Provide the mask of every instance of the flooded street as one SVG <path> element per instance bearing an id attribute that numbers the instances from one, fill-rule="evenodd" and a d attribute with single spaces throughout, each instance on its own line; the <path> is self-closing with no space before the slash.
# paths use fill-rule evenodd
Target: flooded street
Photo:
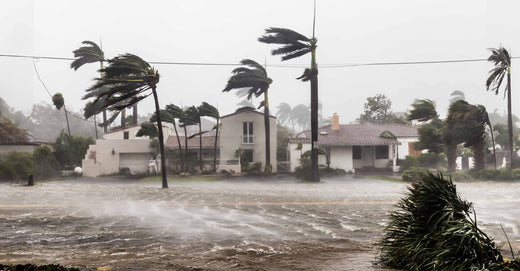
<path id="1" fill-rule="evenodd" d="M 375 243 L 380 239 L 389 214 L 394 208 L 394 204 L 406 192 L 406 184 L 394 182 L 346 177 L 339 179 L 326 179 L 319 184 L 301 183 L 289 178 L 276 181 L 249 181 L 245 180 L 215 181 L 170 181 L 170 189 L 160 189 L 159 182 L 138 182 L 125 179 L 105 178 L 49 182 L 30 187 L 0 183 L 0 263 L 57 263 L 69 266 L 92 268 L 109 265 L 115 270 L 383 270 L 374 264 L 377 254 Z M 505 249 L 499 222 L 504 226 L 515 249 L 519 249 L 520 239 L 518 228 L 520 221 L 519 199 L 520 183 L 473 182 L 457 184 L 458 188 L 463 197 L 474 202 L 479 225 Z"/>

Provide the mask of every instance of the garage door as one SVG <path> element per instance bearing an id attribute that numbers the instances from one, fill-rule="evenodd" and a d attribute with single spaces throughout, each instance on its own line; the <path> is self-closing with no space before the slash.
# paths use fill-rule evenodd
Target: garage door
<path id="1" fill-rule="evenodd" d="M 120 153 L 119 167 L 121 168 L 125 167 L 129 168 L 131 173 L 133 174 L 137 173 L 146 172 L 147 170 L 147 165 L 151 157 L 149 153 Z"/>

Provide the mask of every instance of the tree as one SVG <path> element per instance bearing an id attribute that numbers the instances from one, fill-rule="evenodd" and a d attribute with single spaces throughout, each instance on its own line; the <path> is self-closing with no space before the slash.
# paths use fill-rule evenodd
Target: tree
<path id="1" fill-rule="evenodd" d="M 70 67 L 76 71 L 85 64 L 89 63 L 100 62 L 100 69 L 103 69 L 103 64 L 105 60 L 104 53 L 100 46 L 95 43 L 91 41 L 84 41 L 81 43 L 85 45 L 73 51 L 74 56 L 76 59 L 71 63 Z M 108 127 L 107 119 L 106 110 L 103 110 L 103 127 L 105 134 L 107 131 L 107 125 Z"/>
<path id="2" fill-rule="evenodd" d="M 67 128 L 69 136 L 71 135 L 69 123 L 66 108 L 64 103 L 64 99 L 61 93 L 56 93 L 52 98 L 53 103 L 57 110 L 59 110 L 63 107 L 66 119 Z"/>
<path id="3" fill-rule="evenodd" d="M 316 182 L 320 180 L 318 168 L 318 150 L 315 144 L 318 140 L 318 69 L 316 59 L 317 40 L 315 34 L 316 1 L 314 2 L 314 12 L 312 36 L 313 37 L 309 38 L 299 33 L 289 29 L 272 27 L 265 30 L 266 34 L 257 39 L 261 42 L 269 44 L 278 44 L 282 46 L 277 49 L 272 50 L 272 55 L 281 55 L 281 60 L 284 61 L 299 57 L 311 53 L 311 65 L 310 69 L 305 69 L 304 74 L 297 78 L 305 82 L 310 80 L 311 90 L 311 169 L 312 175 L 310 179 Z"/>
<path id="4" fill-rule="evenodd" d="M 416 100 L 412 105 L 413 109 L 406 115 L 408 121 L 416 120 L 420 122 L 425 122 L 434 119 L 438 119 L 439 117 L 438 113 L 437 113 L 435 104 L 432 100 L 426 99 L 422 99 L 424 100 Z"/>
<path id="5" fill-rule="evenodd" d="M 487 132 L 486 127 L 492 128 L 488 116 L 486 109 L 483 105 L 468 105 L 467 111 L 463 119 L 462 126 L 464 127 L 465 135 L 465 140 L 464 147 L 471 147 L 472 151 L 473 151 L 475 168 L 476 170 L 480 170 L 485 169 L 485 158 L 486 140 L 486 136 Z M 494 155 L 495 167 L 496 170 L 496 158 L 493 138 L 492 138 Z M 491 136 L 493 137 L 493 133 L 491 129 Z"/>
<path id="6" fill-rule="evenodd" d="M 216 125 L 212 128 L 216 130 L 214 143 L 213 158 L 213 171 L 216 172 L 216 167 L 217 147 L 217 142 L 219 129 L 220 121 L 220 116 L 219 112 L 217 108 L 205 102 L 203 102 L 199 109 L 201 115 L 213 118 L 216 120 Z"/>
<path id="7" fill-rule="evenodd" d="M 144 123 L 140 125 L 142 126 L 141 127 L 136 134 L 137 137 L 147 136 L 151 138 L 150 139 L 157 137 L 158 133 L 157 128 L 154 124 L 148 123 Z"/>
<path id="8" fill-rule="evenodd" d="M 420 100 L 416 100 L 412 105 L 412 110 L 410 110 L 406 117 L 408 121 L 416 120 L 425 123 L 418 128 L 418 133 L 419 141 L 415 143 L 415 148 L 420 149 L 427 149 L 431 152 L 439 154 L 443 151 L 443 129 L 444 123 L 440 120 L 433 101 L 428 99 L 424 99 Z"/>
<path id="9" fill-rule="evenodd" d="M 74 56 L 76 59 L 70 65 L 72 69 L 77 70 L 82 66 L 89 63 L 99 62 L 100 66 L 100 72 L 104 66 L 104 62 L 109 61 L 105 57 L 102 48 L 95 43 L 91 41 L 84 41 L 81 43 L 85 45 L 73 51 Z M 111 118 L 107 120 L 106 111 L 107 110 L 103 110 L 103 123 L 99 126 L 103 126 L 104 132 L 107 132 L 107 128 L 109 124 L 113 122 L 119 113 L 121 113 L 120 120 L 121 118 L 121 128 L 125 129 L 128 122 L 126 115 L 126 107 L 121 110 L 116 112 Z M 133 104 L 133 113 L 131 121 L 132 125 L 137 125 L 137 104 Z M 121 104 L 125 104 L 125 101 L 121 101 Z"/>
<path id="10" fill-rule="evenodd" d="M 382 94 L 378 94 L 375 96 L 367 98 L 367 101 L 364 105 L 364 113 L 360 115 L 358 121 L 361 123 L 399 123 L 403 124 L 406 122 L 394 115 L 391 108 L 392 101 Z"/>
<path id="11" fill-rule="evenodd" d="M 194 106 L 192 106 L 185 109 L 182 118 L 180 119 L 181 125 L 185 131 L 185 159 L 188 161 L 188 138 L 196 137 L 197 135 L 202 136 L 201 125 L 200 114 L 198 108 Z M 186 127 L 190 125 L 198 125 L 199 129 L 199 132 L 188 137 Z M 200 143 L 199 150 L 200 153 L 199 158 L 199 168 L 202 172 L 202 147 L 201 136 L 199 139 Z M 186 162 L 186 166 L 188 170 L 188 163 Z"/>
<path id="12" fill-rule="evenodd" d="M 249 59 L 244 59 L 239 63 L 243 66 L 232 70 L 232 75 L 229 79 L 223 92 L 227 92 L 234 89 L 248 89 L 248 99 L 254 96 L 257 97 L 264 95 L 264 102 L 263 100 L 258 108 L 264 107 L 265 143 L 266 141 L 265 150 L 266 155 L 265 162 L 265 167 L 264 172 L 267 174 L 271 172 L 272 168 L 270 156 L 270 117 L 269 110 L 268 91 L 269 87 L 272 82 L 272 79 L 268 77 L 266 70 L 258 63 Z"/>
<path id="13" fill-rule="evenodd" d="M 101 110 L 107 109 L 113 111 L 119 111 L 140 101 L 148 96 L 153 95 L 155 104 L 155 112 L 157 116 L 159 144 L 160 144 L 161 162 L 162 184 L 162 188 L 168 188 L 166 176 L 166 169 L 164 147 L 164 141 L 162 125 L 160 117 L 160 111 L 159 102 L 156 89 L 159 82 L 159 73 L 147 62 L 135 55 L 131 54 L 122 54 L 110 60 L 108 66 L 100 70 L 104 75 L 96 80 L 98 82 L 88 89 L 86 94 L 82 99 L 94 98 L 93 104 L 100 104 Z M 125 105 L 120 103 L 126 101 Z"/>
<path id="14" fill-rule="evenodd" d="M 70 135 L 62 132 L 53 145 L 57 160 L 59 161 L 62 166 L 76 166 L 81 164 L 90 145 L 95 143 L 92 137 L 88 137 L 77 135 Z"/>
<path id="15" fill-rule="evenodd" d="M 491 54 L 488 59 L 489 62 L 493 63 L 494 68 L 489 71 L 489 76 L 486 81 L 486 86 L 487 90 L 491 90 L 495 92 L 496 96 L 498 94 L 504 78 L 505 78 L 507 74 L 507 80 L 504 91 L 504 96 L 508 95 L 507 96 L 507 103 L 508 125 L 509 147 L 511 159 L 510 160 L 510 167 L 514 169 L 513 149 L 514 151 L 513 132 L 512 112 L 511 95 L 511 60 L 510 53 L 503 46 L 498 48 L 490 48 Z"/>
<path id="16" fill-rule="evenodd" d="M 1 116 L 0 117 L 0 144 L 1 144 L 23 143 L 28 141 L 28 134 L 26 130 L 20 128 L 8 118 Z"/>
<path id="17" fill-rule="evenodd" d="M 166 106 L 166 111 L 171 117 L 171 123 L 173 124 L 174 130 L 178 144 L 180 160 L 181 160 L 181 171 L 185 170 L 184 169 L 184 157 L 182 152 L 182 148 L 179 137 L 178 133 L 177 126 L 175 119 L 180 119 L 183 115 L 184 114 L 183 110 L 179 107 L 173 104 L 170 104 Z"/>

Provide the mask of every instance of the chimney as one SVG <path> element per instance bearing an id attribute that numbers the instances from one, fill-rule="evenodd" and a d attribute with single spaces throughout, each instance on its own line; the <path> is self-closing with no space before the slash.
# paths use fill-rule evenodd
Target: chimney
<path id="1" fill-rule="evenodd" d="M 332 117 L 332 130 L 334 131 L 338 131 L 339 129 L 339 115 L 338 117 L 337 113 L 334 113 Z"/>

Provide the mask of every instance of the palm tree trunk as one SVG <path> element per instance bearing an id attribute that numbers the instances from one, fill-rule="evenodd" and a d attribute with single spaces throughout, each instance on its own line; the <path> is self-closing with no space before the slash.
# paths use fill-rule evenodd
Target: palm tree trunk
<path id="1" fill-rule="evenodd" d="M 67 127 L 69 136 L 71 136 L 70 128 L 69 123 L 67 112 L 65 105 L 64 103 L 63 107 L 66 119 Z"/>
<path id="2" fill-rule="evenodd" d="M 457 145 L 455 144 L 449 144 L 447 147 L 447 158 L 448 166 L 447 171 L 450 172 L 455 172 L 456 168 L 457 147 Z"/>
<path id="3" fill-rule="evenodd" d="M 157 118 L 158 132 L 160 150 L 161 158 L 161 164 L 162 184 L 162 188 L 168 188 L 168 185 L 166 177 L 166 166 L 165 157 L 164 144 L 164 140 L 160 111 L 159 103 L 156 91 L 156 86 L 152 87 L 152 92 L 154 97 L 156 114 Z"/>
<path id="4" fill-rule="evenodd" d="M 313 48 L 311 52 L 312 59 L 311 62 L 311 72 L 312 76 L 310 80 L 311 88 L 311 151 L 311 164 L 312 176 L 311 180 L 315 182 L 319 182 L 320 180 L 318 166 L 318 150 L 316 144 L 318 140 L 318 91 L 318 79 L 317 74 L 318 72 L 316 60 L 316 48 Z"/>
<path id="5" fill-rule="evenodd" d="M 132 114 L 133 120 L 133 125 L 137 125 L 138 123 L 138 116 L 137 103 L 133 105 L 133 116 Z"/>
<path id="6" fill-rule="evenodd" d="M 96 121 L 97 115 L 94 115 L 94 119 L 93 117 L 94 120 L 95 134 L 96 141 L 98 138 L 97 124 Z"/>
<path id="7" fill-rule="evenodd" d="M 185 142 L 185 157 L 184 155 L 185 159 L 186 166 L 185 168 L 187 172 L 189 172 L 188 157 L 188 139 L 187 130 L 186 126 L 184 126 Z"/>
<path id="8" fill-rule="evenodd" d="M 123 108 L 121 111 L 121 128 L 124 129 L 126 128 L 126 108 Z"/>
<path id="9" fill-rule="evenodd" d="M 181 172 L 184 172 L 184 161 L 183 157 L 182 148 L 180 141 L 180 140 L 177 129 L 175 120 L 173 120 L 173 124 L 175 133 L 177 139 L 179 151 L 180 160 L 181 164 Z"/>
<path id="10" fill-rule="evenodd" d="M 488 126 L 490 127 L 491 139 L 492 137 L 493 154 L 494 167 L 495 171 L 497 168 L 496 151 L 495 145 L 495 141 L 493 131 L 493 129 L 490 122 L 488 122 Z"/>
<path id="11" fill-rule="evenodd" d="M 266 174 L 270 174 L 272 170 L 270 150 L 270 124 L 269 109 L 268 94 L 268 90 L 266 89 L 264 93 L 264 115 L 265 137 L 265 164 L 264 173 Z"/>
<path id="12" fill-rule="evenodd" d="M 103 125 L 104 123 L 103 129 L 104 133 L 107 133 L 107 128 L 108 124 L 107 123 L 106 124 L 107 120 L 106 110 L 103 110 Z"/>
<path id="13" fill-rule="evenodd" d="M 202 174 L 203 169 L 202 154 L 202 134 L 201 123 L 201 119 L 199 118 L 199 151 L 199 168 Z"/>
<path id="14" fill-rule="evenodd" d="M 216 165 L 217 149 L 217 144 L 219 128 L 219 117 L 217 117 L 217 122 L 215 138 L 214 149 L 214 154 L 213 167 L 213 171 L 216 172 Z"/>
<path id="15" fill-rule="evenodd" d="M 512 170 L 514 167 L 514 161 L 513 163 L 514 157 L 514 153 L 513 132 L 512 114 L 511 95 L 511 85 L 510 72 L 510 68 L 509 66 L 507 77 L 508 82 L 507 87 L 508 110 L 508 134 L 509 138 L 510 154 L 511 158 L 510 159 L 510 166 Z"/>

